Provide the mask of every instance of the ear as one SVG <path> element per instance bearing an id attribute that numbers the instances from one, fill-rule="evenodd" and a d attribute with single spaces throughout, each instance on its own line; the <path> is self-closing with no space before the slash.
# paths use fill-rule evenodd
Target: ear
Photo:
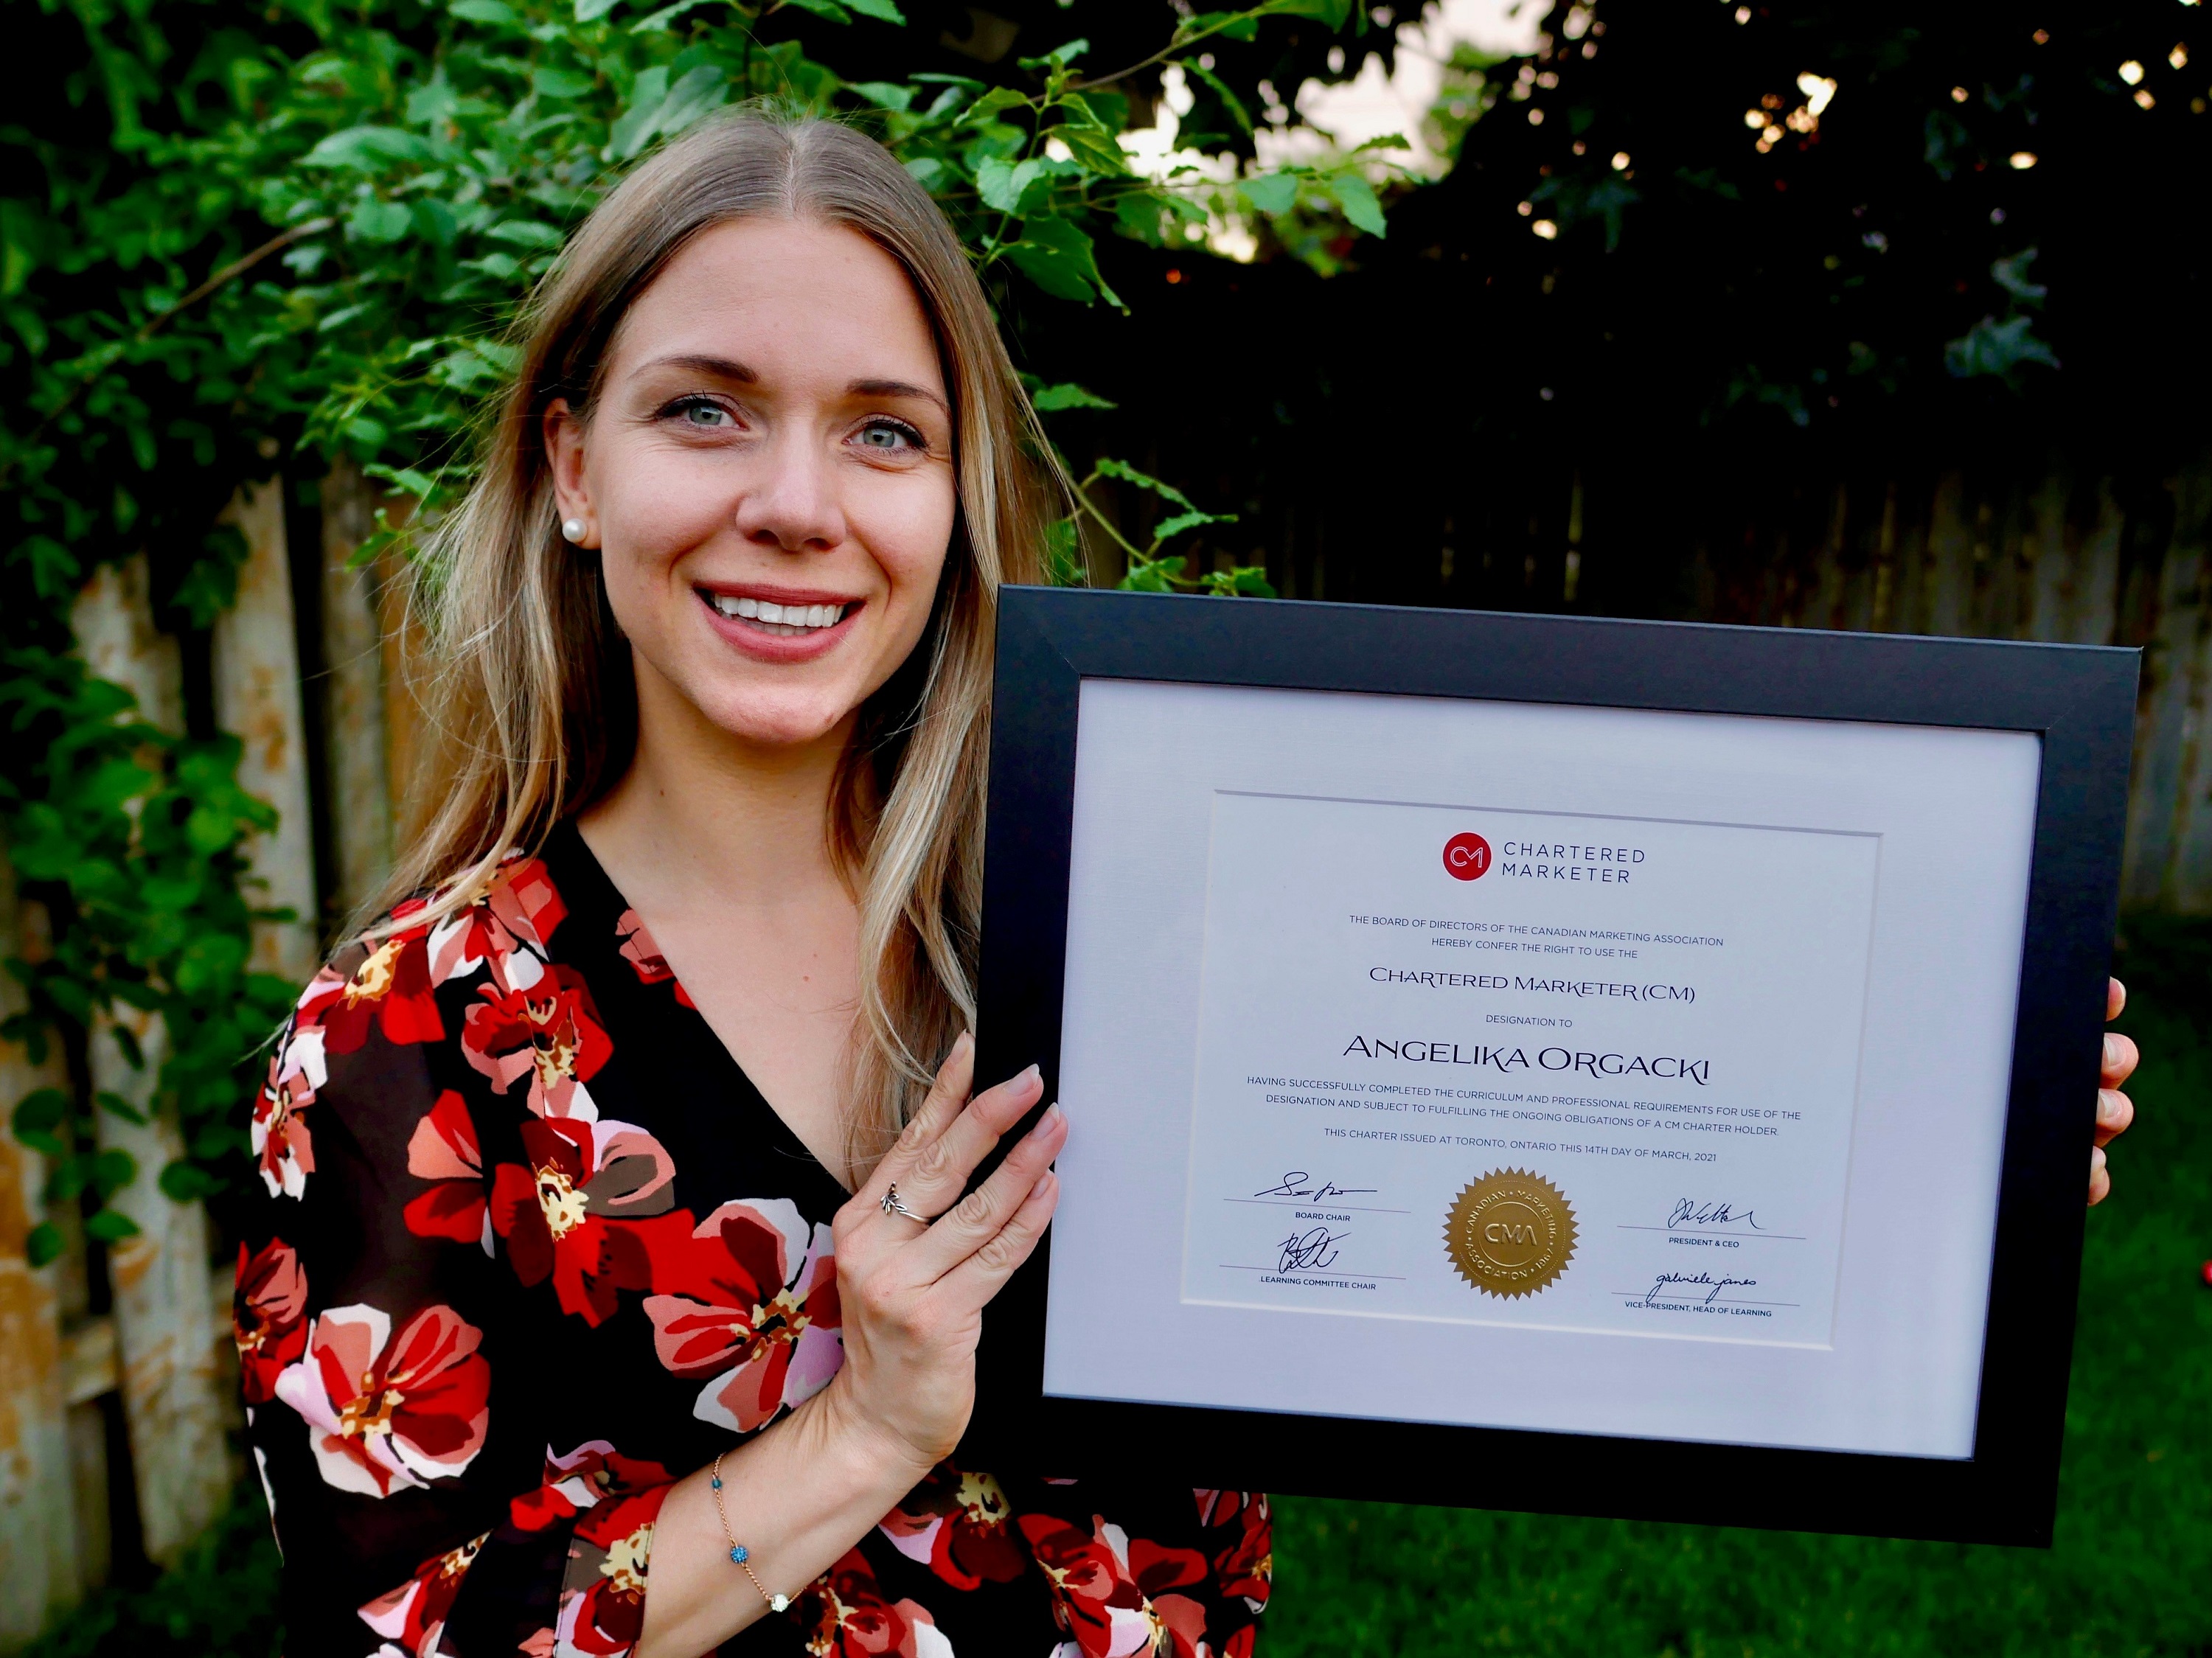
<path id="1" fill-rule="evenodd" d="M 580 520 L 585 528 L 577 545 L 591 549 L 599 546 L 599 531 L 586 478 L 585 462 L 586 426 L 565 398 L 556 399 L 544 413 L 542 433 L 555 492 L 556 512 L 562 521 Z"/>

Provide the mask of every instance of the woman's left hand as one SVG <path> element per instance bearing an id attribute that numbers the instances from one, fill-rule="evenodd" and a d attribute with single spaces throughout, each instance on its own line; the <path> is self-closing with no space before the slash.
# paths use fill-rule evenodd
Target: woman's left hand
<path id="1" fill-rule="evenodd" d="M 2111 1183 L 2106 1164 L 2106 1145 L 2130 1125 L 2135 1112 L 2129 1096 L 2119 1090 L 2140 1061 L 2137 1046 L 2128 1035 L 2108 1032 L 2104 1038 L 2100 1080 L 2087 1201 L 2093 1206 L 2108 1195 Z M 2118 1017 L 2125 1005 L 2125 988 L 2118 979 L 2109 980 L 2107 1021 Z"/>

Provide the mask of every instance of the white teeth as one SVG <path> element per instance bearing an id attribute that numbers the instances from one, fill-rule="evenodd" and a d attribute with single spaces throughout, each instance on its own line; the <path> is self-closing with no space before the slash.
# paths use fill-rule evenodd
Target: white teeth
<path id="1" fill-rule="evenodd" d="M 725 617 L 749 619 L 784 636 L 836 626 L 842 618 L 846 607 L 841 604 L 805 605 L 787 604 L 720 593 L 708 596 L 714 609 Z"/>

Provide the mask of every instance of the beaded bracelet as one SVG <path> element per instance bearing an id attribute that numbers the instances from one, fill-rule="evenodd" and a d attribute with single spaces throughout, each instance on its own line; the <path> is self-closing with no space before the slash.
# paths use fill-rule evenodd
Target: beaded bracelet
<path id="1" fill-rule="evenodd" d="M 723 1482 L 720 1473 L 721 1454 L 717 1454 L 710 1475 L 710 1488 L 720 1521 L 728 1545 L 728 1558 L 742 1569 L 774 1612 L 783 1612 L 790 1604 L 789 1598 L 782 1594 L 773 1594 L 766 1589 L 749 1563 L 750 1550 L 736 1540 L 730 1527 L 722 1497 Z"/>

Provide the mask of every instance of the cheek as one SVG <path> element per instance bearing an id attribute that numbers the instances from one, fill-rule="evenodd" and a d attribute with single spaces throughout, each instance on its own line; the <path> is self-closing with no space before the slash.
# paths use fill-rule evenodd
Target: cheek
<path id="1" fill-rule="evenodd" d="M 918 635 L 926 621 L 946 560 L 956 518 L 956 493 L 949 475 L 897 479 L 902 488 L 885 490 L 853 514 L 854 529 L 860 534 L 889 586 L 891 610 L 902 630 Z"/>

